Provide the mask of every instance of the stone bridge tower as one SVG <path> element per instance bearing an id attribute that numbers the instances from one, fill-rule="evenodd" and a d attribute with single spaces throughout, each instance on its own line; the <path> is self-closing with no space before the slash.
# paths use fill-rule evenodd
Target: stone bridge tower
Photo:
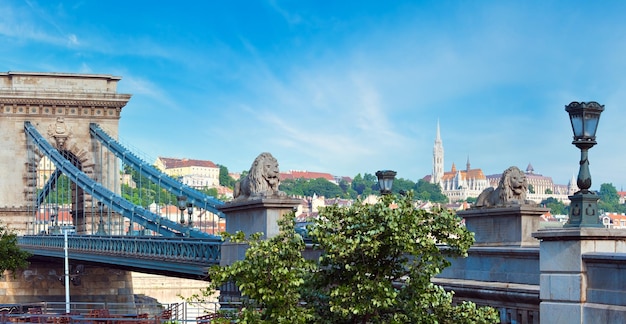
<path id="1" fill-rule="evenodd" d="M 44 156 L 33 147 L 29 147 L 24 130 L 24 121 L 30 121 L 45 138 L 63 154 L 71 158 L 74 164 L 91 177 L 113 192 L 119 192 L 119 178 L 117 161 L 108 151 L 100 149 L 97 141 L 91 138 L 89 130 L 90 123 L 97 123 L 113 137 L 117 138 L 121 111 L 130 99 L 130 94 L 117 94 L 117 83 L 122 78 L 109 75 L 52 73 L 7 72 L 0 74 L 0 136 L 3 146 L 0 150 L 1 179 L 0 184 L 0 220 L 11 228 L 22 234 L 33 229 L 36 221 L 33 217 L 38 188 L 42 181 L 38 171 Z M 85 216 L 84 211 L 93 208 L 91 197 L 72 185 L 72 213 L 78 231 L 87 231 L 76 223 L 86 223 L 76 218 Z"/>

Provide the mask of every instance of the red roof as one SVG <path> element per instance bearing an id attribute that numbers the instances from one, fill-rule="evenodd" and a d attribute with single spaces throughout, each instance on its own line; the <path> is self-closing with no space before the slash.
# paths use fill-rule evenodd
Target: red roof
<path id="1" fill-rule="evenodd" d="M 297 179 L 301 178 L 308 179 L 316 179 L 321 178 L 325 179 L 329 181 L 335 181 L 334 177 L 331 174 L 327 173 L 316 172 L 302 171 L 290 171 L 286 173 L 280 173 L 280 178 L 281 180 L 290 179 Z"/>
<path id="2" fill-rule="evenodd" d="M 170 158 L 158 157 L 163 163 L 166 169 L 178 168 L 187 167 L 197 166 L 198 167 L 217 168 L 217 165 L 210 161 L 206 160 L 186 159 Z"/>
<path id="3" fill-rule="evenodd" d="M 613 221 L 626 220 L 626 215 L 622 214 L 614 213 L 607 213 L 606 216 L 607 216 Z"/>

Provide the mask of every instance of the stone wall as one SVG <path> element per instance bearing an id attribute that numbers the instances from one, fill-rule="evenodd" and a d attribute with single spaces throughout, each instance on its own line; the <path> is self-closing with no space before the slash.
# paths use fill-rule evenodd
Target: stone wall
<path id="1" fill-rule="evenodd" d="M 29 268 L 17 273 L 5 272 L 0 281 L 0 304 L 52 302 L 65 302 L 64 267 L 63 262 L 43 261 L 32 260 Z M 105 303 L 123 305 L 128 309 L 134 309 L 134 296 L 131 273 L 127 271 L 98 267 L 82 264 L 82 270 L 79 274 L 77 270 L 80 263 L 70 262 L 70 273 L 74 280 L 70 284 L 70 303 Z"/>
<path id="2" fill-rule="evenodd" d="M 184 298 L 188 298 L 195 294 L 200 294 L 208 285 L 207 281 L 178 278 L 136 272 L 132 272 L 132 282 L 135 295 L 144 295 L 156 299 L 159 303 L 166 304 L 172 304 L 184 302 Z M 212 301 L 217 302 L 217 295 Z"/>

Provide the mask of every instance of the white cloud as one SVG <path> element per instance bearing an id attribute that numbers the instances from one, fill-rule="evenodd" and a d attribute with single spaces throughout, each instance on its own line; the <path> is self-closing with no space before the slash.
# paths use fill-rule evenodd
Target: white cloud
<path id="1" fill-rule="evenodd" d="M 68 40 L 68 45 L 72 46 L 73 45 L 79 45 L 79 42 L 77 36 L 75 34 L 71 34 L 67 36 Z"/>

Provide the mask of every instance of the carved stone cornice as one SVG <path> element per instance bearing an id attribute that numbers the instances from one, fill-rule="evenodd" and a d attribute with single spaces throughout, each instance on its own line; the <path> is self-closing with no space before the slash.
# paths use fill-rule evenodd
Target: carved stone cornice
<path id="1" fill-rule="evenodd" d="M 47 117 L 59 117 L 74 118 L 87 117 L 91 118 L 95 117 L 100 118 L 115 118 L 119 120 L 122 108 L 125 104 L 125 102 L 118 102 L 108 106 L 103 105 L 101 106 L 93 104 L 89 101 L 85 106 L 79 105 L 42 105 L 6 104 L 0 101 L 0 115 L 11 116 Z"/>
<path id="2" fill-rule="evenodd" d="M 0 96 L 0 104 L 5 105 L 24 105 L 37 106 L 41 105 L 48 106 L 63 106 L 86 107 L 124 107 L 130 98 L 121 98 L 118 100 L 91 100 L 87 99 L 83 100 L 54 99 L 46 98 L 47 99 L 29 98 L 8 98 Z"/>

